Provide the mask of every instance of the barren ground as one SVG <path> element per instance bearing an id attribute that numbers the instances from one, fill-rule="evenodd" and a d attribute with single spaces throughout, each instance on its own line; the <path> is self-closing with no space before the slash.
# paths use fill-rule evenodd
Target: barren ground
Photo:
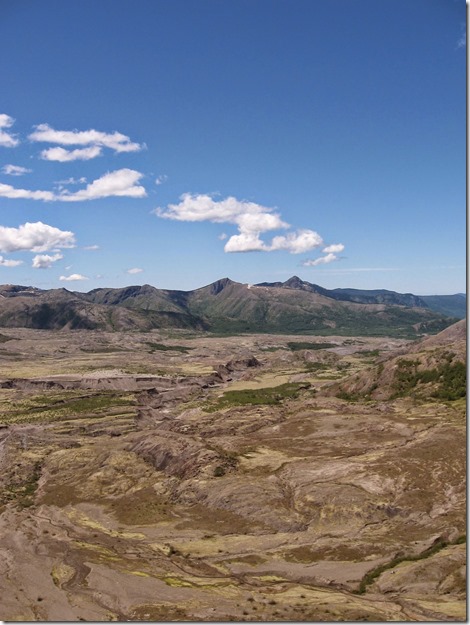
<path id="1" fill-rule="evenodd" d="M 2 331 L 0 350 L 0 536 L 0 619 L 7 621 L 226 620 L 281 621 L 465 621 L 465 402 L 411 399 L 346 401 L 327 394 L 327 388 L 339 380 L 373 366 L 376 359 L 408 345 L 404 340 L 363 338 L 256 335 L 222 338 L 197 336 L 187 333 L 136 333 L 52 332 L 14 329 Z"/>

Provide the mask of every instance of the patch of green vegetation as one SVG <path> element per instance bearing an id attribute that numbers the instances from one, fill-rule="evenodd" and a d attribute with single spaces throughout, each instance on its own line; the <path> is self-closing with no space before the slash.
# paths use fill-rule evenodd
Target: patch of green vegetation
<path id="1" fill-rule="evenodd" d="M 313 372 L 322 371 L 330 369 L 330 365 L 324 363 L 316 362 L 307 362 L 305 367 L 305 371 L 308 372 Z"/>
<path id="2" fill-rule="evenodd" d="M 3 499 L 9 501 L 15 501 L 20 508 L 24 508 L 32 506 L 34 503 L 34 498 L 38 485 L 39 480 L 41 476 L 42 466 L 42 462 L 38 461 L 33 465 L 31 474 L 19 484 L 11 485 L 5 489 Z"/>
<path id="3" fill-rule="evenodd" d="M 281 350 L 284 350 L 284 352 L 287 348 L 284 346 L 273 346 L 269 347 L 262 347 L 259 349 L 263 352 L 273 352 Z"/>
<path id="4" fill-rule="evenodd" d="M 336 395 L 337 398 L 341 399 L 346 401 L 353 402 L 359 401 L 360 397 L 358 394 L 354 393 L 350 393 L 343 390 L 340 390 Z"/>
<path id="5" fill-rule="evenodd" d="M 311 384 L 304 382 L 298 383 L 287 383 L 274 387 L 268 387 L 257 389 L 234 390 L 225 392 L 224 395 L 213 403 L 211 403 L 203 408 L 206 412 L 212 412 L 233 406 L 254 405 L 275 405 L 288 398 L 296 398 L 302 390 L 309 389 Z"/>
<path id="6" fill-rule="evenodd" d="M 125 352 L 129 351 L 129 350 L 117 347 L 112 347 L 98 346 L 94 348 L 80 348 L 81 351 L 85 353 L 110 353 Z"/>
<path id="7" fill-rule="evenodd" d="M 47 395 L 39 396 L 32 398 L 29 402 L 25 402 L 20 408 L 9 412 L 3 412 L 2 417 L 2 422 L 6 424 L 11 423 L 38 422 L 50 422 L 66 418 L 71 418 L 84 414 L 100 414 L 112 408 L 124 406 L 131 406 L 135 404 L 135 400 L 133 395 L 128 393 L 124 395 L 117 394 L 113 392 L 100 392 L 100 394 L 87 396 L 73 397 L 68 397 L 65 399 L 57 399 L 57 395 L 48 401 Z M 41 405 L 34 405 L 39 402 Z"/>
<path id="8" fill-rule="evenodd" d="M 376 349 L 372 350 L 365 350 L 357 352 L 355 353 L 359 356 L 364 357 L 376 357 L 380 354 L 380 350 L 379 349 Z"/>
<path id="9" fill-rule="evenodd" d="M 402 359 L 398 361 L 393 388 L 394 387 L 395 392 L 393 398 L 409 395 L 418 384 L 423 384 L 434 383 L 438 386 L 431 396 L 437 399 L 452 401 L 462 398 L 466 396 L 466 367 L 464 363 L 459 361 L 452 363 L 450 355 L 443 364 L 442 362 L 438 367 L 421 371 L 418 371 L 419 361 Z"/>
<path id="10" fill-rule="evenodd" d="M 395 568 L 395 567 L 404 562 L 413 562 L 428 558 L 432 556 L 448 546 L 466 543 L 466 535 L 462 535 L 453 541 L 446 541 L 442 539 L 437 540 L 434 544 L 419 554 L 398 556 L 394 558 L 389 562 L 378 566 L 367 573 L 365 575 L 361 581 L 359 587 L 355 592 L 358 594 L 363 594 L 367 591 L 367 586 L 373 583 L 384 571 Z"/>
<path id="11" fill-rule="evenodd" d="M 152 488 L 148 487 L 113 501 L 109 504 L 111 509 L 114 513 L 119 521 L 128 525 L 151 525 L 168 518 L 170 514 L 169 506 L 166 500 L 159 497 Z"/>
<path id="12" fill-rule="evenodd" d="M 186 353 L 195 348 L 179 345 L 174 345 L 170 346 L 159 343 L 151 342 L 145 342 L 150 348 L 149 354 L 157 351 L 174 351 L 182 353 Z"/>
<path id="13" fill-rule="evenodd" d="M 305 342 L 288 342 L 287 345 L 292 351 L 309 350 L 316 350 L 327 349 L 337 347 L 337 344 L 324 342 L 317 343 L 309 342 Z"/>

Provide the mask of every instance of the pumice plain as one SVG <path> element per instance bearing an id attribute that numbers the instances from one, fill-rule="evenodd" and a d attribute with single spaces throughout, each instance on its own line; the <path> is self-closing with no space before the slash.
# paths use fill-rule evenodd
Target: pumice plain
<path id="1" fill-rule="evenodd" d="M 465 620 L 465 321 L 459 321 L 437 334 L 418 339 L 353 336 L 305 336 L 263 333 L 221 337 L 185 329 L 133 331 L 2 329 L 0 357 L 1 563 L 1 619 L 11 621 L 83 620 L 212 621 L 380 621 Z"/>

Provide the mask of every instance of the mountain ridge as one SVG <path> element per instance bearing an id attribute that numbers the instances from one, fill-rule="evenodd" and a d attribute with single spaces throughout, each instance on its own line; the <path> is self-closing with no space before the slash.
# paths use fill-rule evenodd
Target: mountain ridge
<path id="1" fill-rule="evenodd" d="M 63 329 L 150 330 L 156 328 L 179 328 L 228 334 L 251 332 L 328 335 L 326 334 L 418 337 L 424 334 L 438 332 L 457 320 L 458 316 L 445 314 L 429 305 L 423 297 L 383 290 L 367 291 L 355 289 L 326 289 L 293 276 L 284 282 L 264 283 L 253 285 L 238 283 L 226 277 L 192 291 L 160 289 L 148 284 L 114 288 L 99 288 L 83 293 L 62 288 L 46 290 L 17 285 L 0 285 L 0 327 L 27 327 L 43 329 Z M 439 296 L 431 296 L 434 307 L 440 307 Z M 448 296 L 441 296 L 446 298 L 447 311 L 452 311 L 452 300 L 449 306 Z M 459 295 L 458 299 L 465 304 L 466 300 Z"/>
<path id="2" fill-rule="evenodd" d="M 286 281 L 270 283 L 266 282 L 260 283 L 254 286 L 259 286 L 283 288 L 295 288 L 319 293 L 331 298 L 343 301 L 354 301 L 360 303 L 385 303 L 416 307 L 423 307 L 463 319 L 466 315 L 466 294 L 458 293 L 451 295 L 428 295 L 418 296 L 411 293 L 401 293 L 385 289 L 376 289 L 368 290 L 364 289 L 346 288 L 327 289 L 318 285 L 301 280 L 298 276 L 293 276 Z"/>

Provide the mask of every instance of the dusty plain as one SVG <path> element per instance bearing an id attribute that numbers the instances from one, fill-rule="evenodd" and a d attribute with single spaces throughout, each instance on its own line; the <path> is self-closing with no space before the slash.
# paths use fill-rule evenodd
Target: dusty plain
<path id="1" fill-rule="evenodd" d="M 341 621 L 465 621 L 465 485 L 466 475 L 465 400 L 448 400 L 402 394 L 349 396 L 336 391 L 343 380 L 375 376 L 397 351 L 405 353 L 412 342 L 401 339 L 256 335 L 217 337 L 181 331 L 120 333 L 7 329 L 1 331 L 0 358 L 0 619 L 6 621 Z"/>

